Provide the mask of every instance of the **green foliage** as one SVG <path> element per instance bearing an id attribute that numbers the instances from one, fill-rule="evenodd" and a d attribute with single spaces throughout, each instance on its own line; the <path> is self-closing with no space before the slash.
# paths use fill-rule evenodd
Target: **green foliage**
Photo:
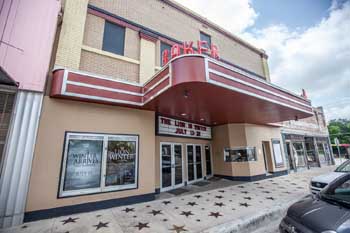
<path id="1" fill-rule="evenodd" d="M 328 125 L 329 134 L 330 134 L 331 143 L 334 144 L 334 138 L 338 138 L 341 144 L 350 144 L 350 120 L 348 119 L 338 119 L 336 120 L 331 120 Z"/>

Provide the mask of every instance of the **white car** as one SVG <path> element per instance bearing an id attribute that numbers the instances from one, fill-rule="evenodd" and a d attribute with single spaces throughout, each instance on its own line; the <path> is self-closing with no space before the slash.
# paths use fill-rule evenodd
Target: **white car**
<path id="1" fill-rule="evenodd" d="M 312 178 L 310 184 L 310 189 L 311 193 L 316 194 L 317 194 L 331 182 L 341 176 L 345 174 L 350 172 L 350 160 L 348 160 L 346 161 L 337 167 L 335 171 L 318 176 Z"/>

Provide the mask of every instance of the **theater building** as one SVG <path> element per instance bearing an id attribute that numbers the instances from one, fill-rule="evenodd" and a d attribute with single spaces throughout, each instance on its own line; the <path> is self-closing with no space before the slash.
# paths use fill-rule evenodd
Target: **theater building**
<path id="1" fill-rule="evenodd" d="M 139 1 L 135 0 L 65 0 L 63 4 L 63 19 L 57 30 L 54 60 L 43 101 L 26 205 L 25 221 L 33 220 L 154 199 L 156 193 L 162 192 L 215 176 L 234 180 L 249 181 L 287 174 L 289 167 L 283 144 L 287 136 L 283 136 L 279 122 L 307 118 L 314 114 L 310 99 L 272 84 L 270 80 L 267 62 L 268 58 L 264 51 L 251 45 L 204 18 L 170 0 Z"/>

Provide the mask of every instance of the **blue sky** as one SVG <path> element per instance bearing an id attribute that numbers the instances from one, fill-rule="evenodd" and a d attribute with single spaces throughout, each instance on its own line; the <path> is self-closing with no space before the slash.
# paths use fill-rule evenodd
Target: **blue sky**
<path id="1" fill-rule="evenodd" d="M 248 29 L 249 31 L 253 28 L 261 29 L 269 26 L 279 24 L 283 24 L 290 28 L 301 28 L 301 30 L 308 28 L 315 25 L 320 22 L 323 17 L 328 16 L 329 12 L 328 10 L 332 4 L 332 0 L 252 0 L 251 4 L 255 11 L 259 14 L 258 18 L 253 26 Z"/>
<path id="2" fill-rule="evenodd" d="M 269 57 L 268 61 L 272 82 L 296 93 L 301 93 L 301 89 L 305 89 L 314 106 L 323 106 L 328 120 L 339 118 L 350 118 L 350 12 L 350 0 L 214 0 L 175 0 L 181 4 L 196 12 L 257 47 L 265 50 Z"/>

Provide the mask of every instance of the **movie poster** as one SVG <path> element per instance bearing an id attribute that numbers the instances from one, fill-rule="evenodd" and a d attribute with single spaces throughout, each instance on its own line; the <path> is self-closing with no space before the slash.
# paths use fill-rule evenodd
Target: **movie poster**
<path id="1" fill-rule="evenodd" d="M 102 156 L 103 146 L 103 140 L 95 140 L 73 139 L 69 139 L 68 146 L 64 184 L 63 191 L 78 190 L 83 189 L 96 188 L 100 187 L 101 171 Z"/>
<path id="2" fill-rule="evenodd" d="M 134 141 L 118 140 L 109 140 L 108 143 L 107 160 L 106 169 L 106 173 L 105 186 L 127 185 L 134 184 L 136 185 L 136 174 L 137 144 L 136 136 Z"/>

